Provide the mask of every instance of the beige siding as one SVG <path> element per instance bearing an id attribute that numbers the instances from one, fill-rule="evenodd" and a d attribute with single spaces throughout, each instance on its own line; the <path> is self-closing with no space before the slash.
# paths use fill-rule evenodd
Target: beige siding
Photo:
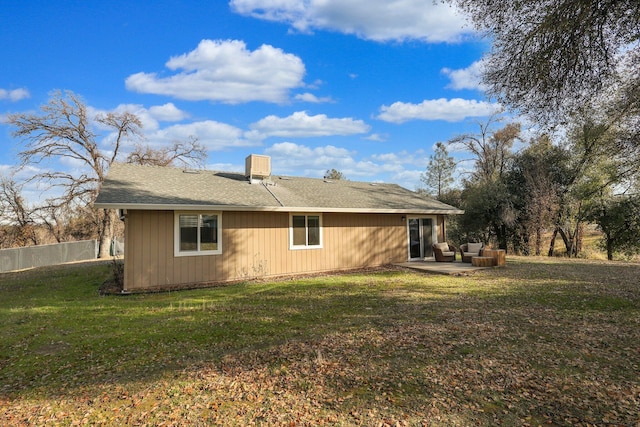
<path id="1" fill-rule="evenodd" d="M 437 224 L 437 240 L 438 242 L 442 242 L 446 241 L 446 235 L 445 237 L 446 232 L 445 227 L 445 217 L 442 215 L 438 215 L 436 220 Z"/>
<path id="2" fill-rule="evenodd" d="M 380 265 L 407 261 L 407 232 L 406 223 L 399 214 L 353 214 L 323 213 L 322 218 L 323 248 L 291 250 L 289 246 L 289 213 L 266 212 L 222 212 L 222 255 L 174 257 L 174 211 L 151 211 L 129 210 L 126 220 L 125 289 L 168 287 L 207 282 L 220 282 L 247 278 L 318 272 Z M 444 220 L 439 216 L 438 225 Z"/>

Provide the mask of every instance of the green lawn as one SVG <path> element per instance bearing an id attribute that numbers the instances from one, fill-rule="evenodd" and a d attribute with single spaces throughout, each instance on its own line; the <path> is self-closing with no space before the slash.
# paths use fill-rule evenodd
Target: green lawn
<path id="1" fill-rule="evenodd" d="M 603 425 L 640 426 L 640 265 L 599 261 L 511 258 L 505 268 L 486 270 L 464 277 L 419 274 L 395 269 L 271 282 L 257 282 L 197 290 L 124 296 L 100 296 L 98 289 L 108 276 L 110 265 L 76 265 L 0 275 L 0 425 L 66 425 L 89 424 L 126 425 L 434 425 Z"/>

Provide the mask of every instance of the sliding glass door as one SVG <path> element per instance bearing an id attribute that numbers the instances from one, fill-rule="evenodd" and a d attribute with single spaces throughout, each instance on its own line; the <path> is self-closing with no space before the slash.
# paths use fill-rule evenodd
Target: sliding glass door
<path id="1" fill-rule="evenodd" d="M 408 225 L 409 247 L 409 258 L 412 260 L 419 260 L 433 256 L 432 244 L 434 243 L 434 231 L 435 231 L 433 218 L 408 218 Z"/>

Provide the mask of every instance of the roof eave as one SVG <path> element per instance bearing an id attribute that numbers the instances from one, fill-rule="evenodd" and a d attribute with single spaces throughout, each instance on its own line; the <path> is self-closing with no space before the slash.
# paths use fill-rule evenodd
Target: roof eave
<path id="1" fill-rule="evenodd" d="M 431 215 L 435 214 L 450 215 L 457 215 L 464 214 L 464 210 L 454 209 L 387 209 L 353 208 L 317 207 L 293 207 L 271 206 L 249 206 L 227 205 L 204 205 L 182 204 L 143 204 L 121 203 L 94 203 L 95 207 L 101 209 L 153 210 L 190 211 L 222 211 L 287 212 L 330 213 L 373 213 L 396 214 L 422 214 Z"/>

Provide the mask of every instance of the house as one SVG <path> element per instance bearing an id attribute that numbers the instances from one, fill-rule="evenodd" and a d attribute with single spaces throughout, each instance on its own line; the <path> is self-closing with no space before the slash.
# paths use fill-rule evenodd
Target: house
<path id="1" fill-rule="evenodd" d="M 246 160 L 245 174 L 123 164 L 112 165 L 95 203 L 96 207 L 119 209 L 125 224 L 125 290 L 185 287 L 201 284 L 239 280 L 246 278 L 300 274 L 350 269 L 423 259 L 432 256 L 431 243 L 445 240 L 447 215 L 462 214 L 460 210 L 403 188 L 398 185 L 271 175 L 270 157 L 251 155 Z"/>

